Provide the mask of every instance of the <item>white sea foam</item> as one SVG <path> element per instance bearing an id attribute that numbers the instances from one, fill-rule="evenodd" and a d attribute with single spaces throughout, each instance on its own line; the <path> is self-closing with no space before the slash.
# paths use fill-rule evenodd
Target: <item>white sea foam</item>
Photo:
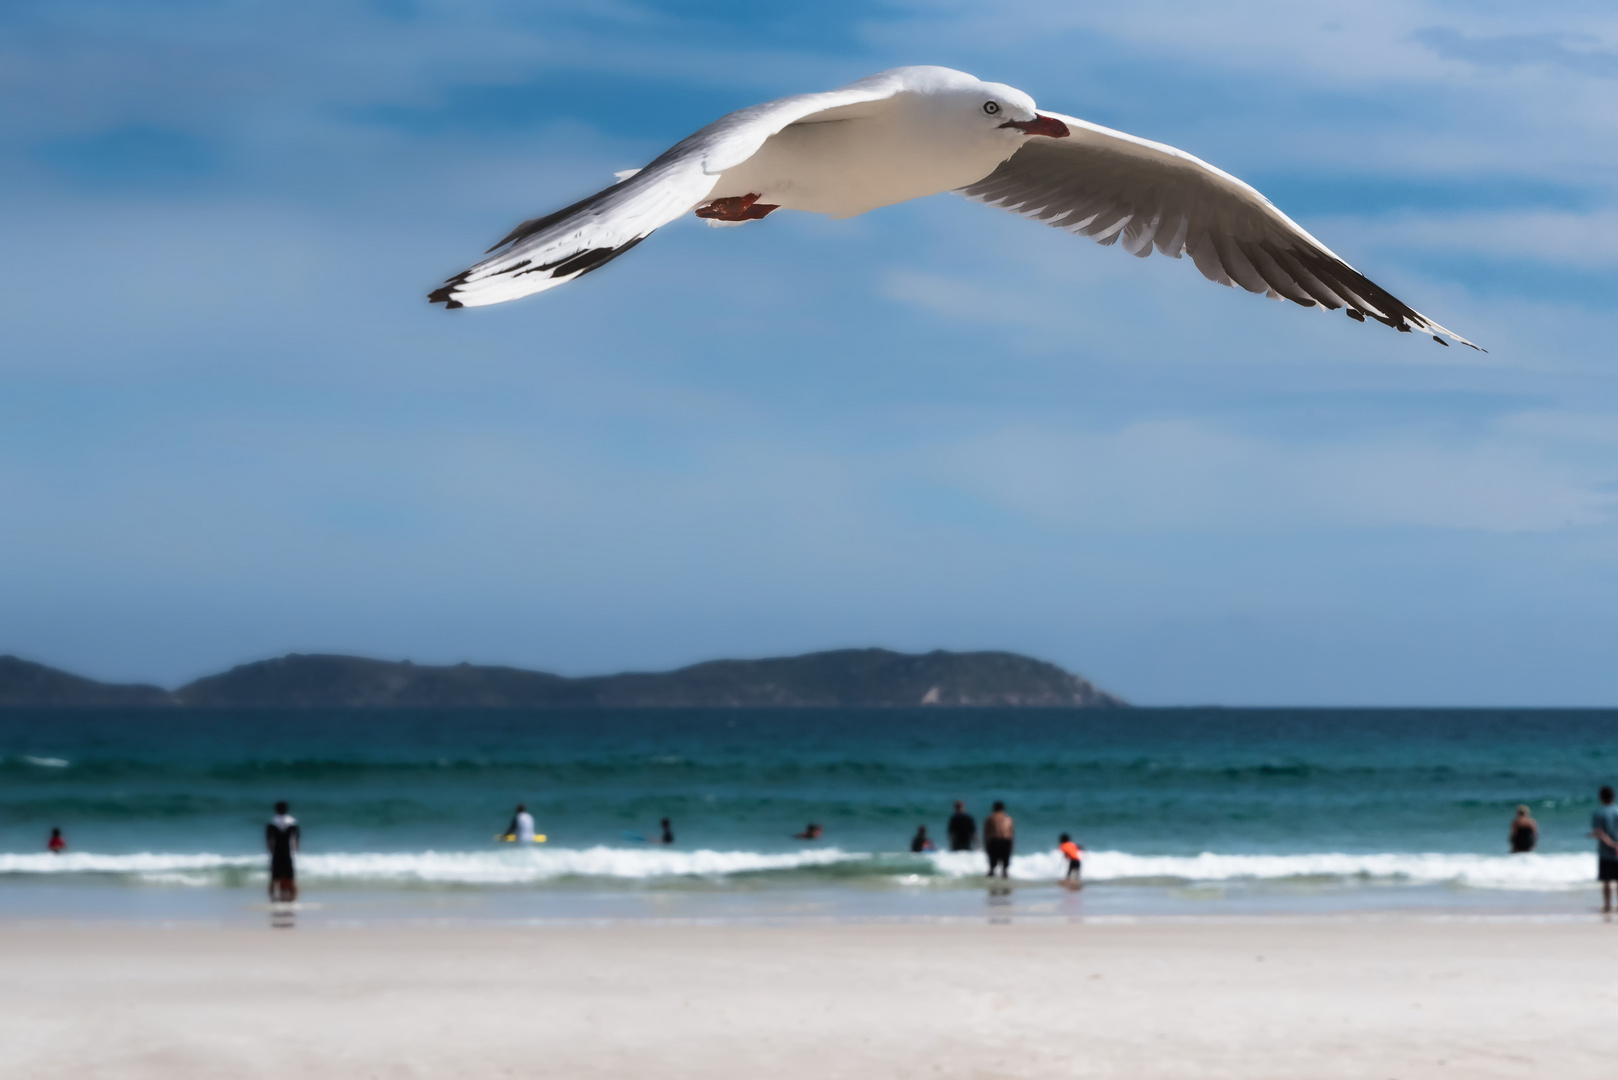
<path id="1" fill-rule="evenodd" d="M 305 854 L 298 862 L 301 878 L 359 884 L 522 885 L 572 878 L 627 882 L 685 878 L 720 880 L 746 874 L 834 873 L 838 878 L 915 881 L 976 878 L 985 872 L 981 853 L 939 853 L 923 856 L 846 852 L 834 847 L 784 853 L 700 850 L 689 851 L 598 846 L 584 849 L 554 848 L 491 851 Z M 1084 878 L 1091 882 L 1155 884 L 1303 880 L 1419 885 L 1449 884 L 1488 889 L 1558 890 L 1587 885 L 1595 870 L 1590 855 L 1561 853 L 1509 856 L 1454 853 L 1409 853 L 1248 855 L 1205 853 L 1194 856 L 1160 856 L 1096 850 L 1085 855 Z M 56 856 L 49 853 L 0 854 L 0 875 L 107 875 L 128 877 L 152 884 L 208 885 L 234 874 L 263 875 L 265 855 L 151 853 L 99 854 L 79 851 Z M 1011 877 L 1026 882 L 1053 881 L 1064 873 L 1067 860 L 1056 852 L 1040 851 L 1015 857 Z"/>
<path id="2" fill-rule="evenodd" d="M 1452 853 L 1336 853 L 1261 855 L 1203 853 L 1195 856 L 1149 856 L 1116 851 L 1087 852 L 1082 868 L 1086 881 L 1206 883 L 1298 879 L 1365 880 L 1413 884 L 1453 884 L 1485 888 L 1544 890 L 1584 885 L 1595 875 L 1592 856 L 1576 854 L 1487 855 Z M 1010 876 L 1020 880 L 1047 880 L 1064 874 L 1067 860 L 1057 852 L 1040 852 L 1014 857 Z M 984 873 L 983 855 L 970 853 L 942 853 L 930 856 L 940 872 L 952 876 Z"/>
<path id="3" fill-rule="evenodd" d="M 66 768 L 71 763 L 66 759 L 51 757 L 43 757 L 23 755 L 22 760 L 26 763 L 37 767 L 54 768 Z"/>
<path id="4" fill-rule="evenodd" d="M 210 853 L 188 854 L 155 853 L 105 854 L 74 852 L 60 854 L 44 853 L 0 854 L 0 874 L 23 875 L 48 874 L 99 874 L 145 876 L 152 875 L 214 872 L 233 869 L 260 868 L 266 863 L 264 856 L 228 856 Z"/>
<path id="5" fill-rule="evenodd" d="M 482 884 L 515 884 L 567 877 L 642 879 L 677 877 L 724 877 L 740 874 L 822 867 L 858 858 L 833 848 L 807 852 L 776 854 L 749 852 L 638 850 L 599 846 L 586 849 L 539 849 L 505 852 L 429 852 L 414 854 L 352 854 L 307 856 L 302 862 L 311 876 L 337 879 Z"/>
<path id="6" fill-rule="evenodd" d="M 633 880 L 682 877 L 721 878 L 741 874 L 823 867 L 868 857 L 831 848 L 791 853 L 643 850 L 599 846 L 586 849 L 555 848 L 485 852 L 426 852 L 305 854 L 298 859 L 299 875 L 312 879 L 360 882 L 413 882 L 454 884 L 519 884 L 571 877 Z M 123 875 L 164 882 L 191 881 L 202 872 L 263 871 L 266 861 L 263 855 L 133 853 L 117 855 L 76 852 L 56 855 L 50 853 L 0 854 L 0 875 L 61 874 Z"/>

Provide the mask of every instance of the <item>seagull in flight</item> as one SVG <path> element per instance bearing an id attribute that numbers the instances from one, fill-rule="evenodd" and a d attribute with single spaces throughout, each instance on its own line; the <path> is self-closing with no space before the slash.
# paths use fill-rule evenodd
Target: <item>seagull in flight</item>
<path id="1" fill-rule="evenodd" d="M 1038 108 L 1027 93 L 950 69 L 920 66 L 891 69 L 828 92 L 790 96 L 729 113 L 676 144 L 642 169 L 616 174 L 619 182 L 569 207 L 518 225 L 478 263 L 450 278 L 428 298 L 451 309 L 495 304 L 551 289 L 607 264 L 671 221 L 691 212 L 713 225 L 741 225 L 784 209 L 847 218 L 889 205 L 950 190 L 1146 258 L 1154 250 L 1176 259 L 1188 254 L 1200 272 L 1212 281 L 1309 307 L 1345 310 L 1348 316 L 1478 347 L 1418 312 L 1364 276 L 1241 180 L 1179 149 Z"/>

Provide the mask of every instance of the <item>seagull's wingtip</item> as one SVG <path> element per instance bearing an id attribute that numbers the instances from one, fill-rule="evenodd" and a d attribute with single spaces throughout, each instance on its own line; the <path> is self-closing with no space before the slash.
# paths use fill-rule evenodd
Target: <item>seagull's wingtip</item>
<path id="1" fill-rule="evenodd" d="M 464 307 L 463 303 L 454 298 L 454 291 L 459 282 L 453 280 L 434 290 L 428 294 L 429 304 L 444 303 L 446 310 L 452 310 Z"/>
<path id="2" fill-rule="evenodd" d="M 1487 353 L 1488 351 L 1475 343 L 1441 325 L 1434 323 L 1428 320 L 1426 329 L 1438 343 L 1447 347 L 1453 342 L 1469 347 L 1481 353 Z"/>
<path id="3" fill-rule="evenodd" d="M 1450 340 L 1446 340 L 1437 334 L 1433 334 L 1434 340 L 1447 347 L 1451 344 L 1451 340 L 1481 353 L 1487 354 L 1488 350 L 1467 339 L 1444 328 L 1440 327 L 1441 331 L 1448 336 Z"/>

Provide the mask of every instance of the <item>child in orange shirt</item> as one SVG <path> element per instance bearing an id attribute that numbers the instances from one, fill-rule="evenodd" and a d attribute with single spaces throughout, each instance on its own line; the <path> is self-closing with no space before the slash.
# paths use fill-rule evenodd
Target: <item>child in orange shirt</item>
<path id="1" fill-rule="evenodd" d="M 1069 862 L 1064 881 L 1074 881 L 1079 879 L 1081 872 L 1084 849 L 1073 841 L 1068 833 L 1062 833 L 1059 838 L 1059 851 L 1068 858 Z"/>

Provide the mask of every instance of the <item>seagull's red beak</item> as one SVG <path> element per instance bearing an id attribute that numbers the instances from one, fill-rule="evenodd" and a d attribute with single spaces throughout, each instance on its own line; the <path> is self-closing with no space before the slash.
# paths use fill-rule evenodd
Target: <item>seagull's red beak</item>
<path id="1" fill-rule="evenodd" d="M 1030 135 L 1038 135 L 1053 138 L 1069 137 L 1070 131 L 1067 125 L 1056 118 L 1036 113 L 1035 119 L 1026 122 L 1016 121 L 1008 121 L 999 126 L 1003 128 L 1016 128 Z"/>

